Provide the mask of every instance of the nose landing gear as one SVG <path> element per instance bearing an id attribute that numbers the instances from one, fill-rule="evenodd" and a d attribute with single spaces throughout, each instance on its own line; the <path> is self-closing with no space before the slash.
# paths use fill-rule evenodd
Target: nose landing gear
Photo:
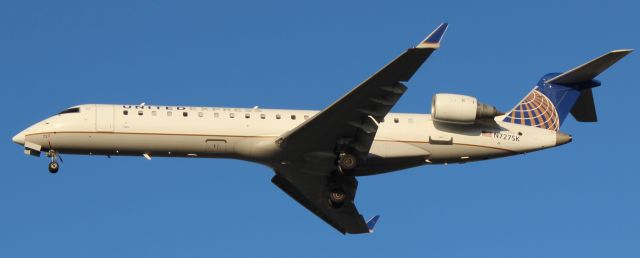
<path id="1" fill-rule="evenodd" d="M 57 173 L 59 169 L 59 165 L 57 161 L 59 157 L 62 162 L 62 160 L 57 152 L 53 150 L 50 150 L 47 154 L 47 156 L 51 158 L 51 162 L 49 163 L 48 168 L 49 172 L 53 174 Z"/>
<path id="2" fill-rule="evenodd" d="M 55 161 L 53 161 L 49 163 L 48 168 L 49 172 L 53 174 L 57 173 L 59 169 L 59 164 Z"/>

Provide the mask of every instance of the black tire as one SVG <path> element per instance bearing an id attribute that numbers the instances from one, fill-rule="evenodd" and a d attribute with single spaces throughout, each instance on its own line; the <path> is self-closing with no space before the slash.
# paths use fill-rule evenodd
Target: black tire
<path id="1" fill-rule="evenodd" d="M 352 154 L 348 153 L 342 153 L 339 155 L 338 166 L 339 164 L 341 170 L 344 171 L 349 171 L 355 169 L 355 168 L 358 164 L 358 160 L 356 156 Z"/>
<path id="2" fill-rule="evenodd" d="M 337 208 L 341 207 L 347 199 L 347 195 L 343 190 L 339 189 L 335 189 L 331 191 L 330 192 L 328 197 L 330 203 L 332 207 Z"/>
<path id="3" fill-rule="evenodd" d="M 57 173 L 59 169 L 59 164 L 57 162 L 53 161 L 54 162 L 50 162 L 48 168 L 49 172 L 53 174 Z"/>

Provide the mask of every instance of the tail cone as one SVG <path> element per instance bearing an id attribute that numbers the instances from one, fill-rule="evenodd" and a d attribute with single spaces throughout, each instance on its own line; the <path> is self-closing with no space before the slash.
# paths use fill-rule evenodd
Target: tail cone
<path id="1" fill-rule="evenodd" d="M 568 134 L 561 132 L 557 132 L 556 135 L 556 146 L 559 146 L 568 143 L 572 141 L 572 136 Z"/>

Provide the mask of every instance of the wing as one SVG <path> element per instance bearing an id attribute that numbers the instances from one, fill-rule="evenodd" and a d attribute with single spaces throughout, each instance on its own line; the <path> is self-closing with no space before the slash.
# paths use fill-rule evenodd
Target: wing
<path id="1" fill-rule="evenodd" d="M 371 233 L 379 215 L 366 222 L 358 211 L 354 203 L 358 182 L 352 174 L 331 173 L 336 170 L 335 161 L 342 148 L 354 150 L 361 156 L 367 156 L 380 122 L 407 89 L 401 82 L 408 81 L 435 49 L 439 48 L 441 40 L 448 26 L 444 22 L 416 47 L 408 50 L 321 112 L 292 130 L 282 135 L 276 142 L 289 160 L 282 162 L 282 166 L 278 167 L 272 181 L 277 186 L 302 205 L 342 233 Z M 347 197 L 337 208 L 330 200 L 329 195 L 339 189 Z"/>
<path id="2" fill-rule="evenodd" d="M 362 158 L 367 155 L 372 144 L 379 124 L 407 89 L 402 83 L 408 81 L 435 49 L 439 48 L 441 40 L 447 28 L 447 23 L 443 23 L 415 48 L 409 49 L 359 85 L 321 112 L 292 130 L 282 135 L 277 141 L 278 145 L 286 152 L 296 155 L 302 155 L 310 153 L 322 153 L 322 155 L 336 155 L 336 149 L 346 148 L 355 149 Z"/>
<path id="3" fill-rule="evenodd" d="M 353 177 L 349 177 L 333 178 L 328 176 L 314 175 L 291 170 L 277 170 L 276 175 L 272 178 L 272 182 L 291 197 L 343 234 L 348 233 L 352 234 L 371 233 L 379 217 L 378 215 L 366 222 L 353 203 L 357 186 L 357 180 Z M 341 188 L 349 198 L 338 208 L 332 206 L 328 198 L 330 191 L 336 188 Z"/>

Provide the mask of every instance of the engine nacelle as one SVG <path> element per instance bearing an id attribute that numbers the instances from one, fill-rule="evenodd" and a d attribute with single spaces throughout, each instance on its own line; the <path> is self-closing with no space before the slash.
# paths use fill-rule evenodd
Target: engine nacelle
<path id="1" fill-rule="evenodd" d="M 431 112 L 432 117 L 435 121 L 462 124 L 472 124 L 479 119 L 493 118 L 496 116 L 505 114 L 497 110 L 494 106 L 481 103 L 474 97 L 455 94 L 444 94 L 435 94 L 432 99 Z"/>

